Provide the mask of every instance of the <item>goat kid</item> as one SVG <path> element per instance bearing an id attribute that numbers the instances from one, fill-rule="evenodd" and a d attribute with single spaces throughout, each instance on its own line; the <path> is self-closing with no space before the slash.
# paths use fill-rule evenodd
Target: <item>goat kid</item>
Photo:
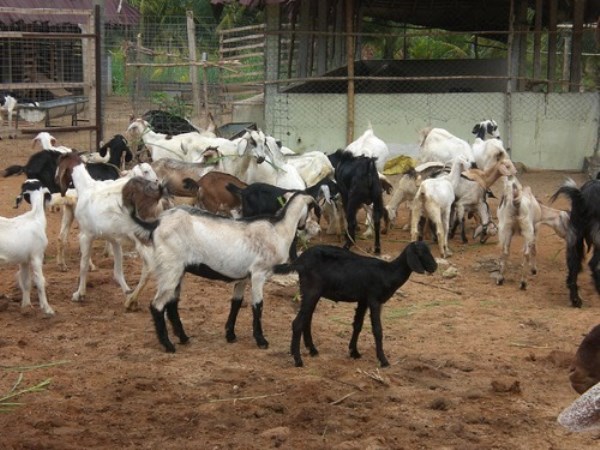
<path id="1" fill-rule="evenodd" d="M 211 214 L 198 209 L 182 206 L 171 209 L 162 214 L 156 223 L 143 222 L 132 213 L 132 217 L 138 225 L 136 235 L 140 240 L 152 240 L 152 269 L 157 281 L 157 291 L 150 308 L 159 341 L 167 352 L 175 352 L 175 347 L 169 339 L 165 319 L 165 311 L 175 334 L 183 345 L 189 341 L 180 319 L 178 308 L 182 281 L 186 272 L 206 278 L 234 282 L 233 296 L 229 315 L 226 325 L 226 340 L 231 343 L 236 340 L 235 327 L 237 316 L 242 303 L 245 286 L 250 280 L 252 287 L 253 334 L 259 348 L 268 348 L 268 342 L 264 337 L 262 328 L 263 286 L 271 275 L 273 266 L 285 262 L 288 258 L 290 245 L 298 228 L 302 229 L 306 223 L 311 205 L 314 205 L 314 198 L 297 192 L 274 217 L 262 217 L 234 220 Z"/>
<path id="2" fill-rule="evenodd" d="M 382 367 L 390 366 L 382 345 L 383 335 L 381 321 L 382 306 L 408 279 L 413 271 L 418 273 L 435 272 L 437 264 L 426 244 L 422 242 L 413 242 L 408 245 L 397 258 L 389 262 L 376 258 L 359 255 L 335 246 L 318 245 L 310 248 L 301 254 L 296 261 L 288 264 L 276 265 L 273 269 L 274 273 L 285 274 L 293 271 L 299 274 L 301 301 L 300 309 L 292 324 L 291 351 L 296 367 L 304 365 L 300 353 L 300 340 L 302 336 L 311 356 L 316 356 L 318 351 L 313 342 L 311 329 L 312 319 L 318 301 L 322 297 L 338 302 L 358 302 L 353 323 L 353 332 L 349 344 L 350 356 L 355 359 L 362 357 L 357 348 L 357 343 L 367 309 L 369 309 L 376 348 L 376 355 Z"/>
<path id="3" fill-rule="evenodd" d="M 31 204 L 32 209 L 16 217 L 10 218 L 0 217 L 0 264 L 19 264 L 19 269 L 17 277 L 22 294 L 21 310 L 31 306 L 31 280 L 32 276 L 37 289 L 40 306 L 45 315 L 53 315 L 54 311 L 48 303 L 45 288 L 45 281 L 42 269 L 45 251 L 48 242 L 46 234 L 46 228 L 47 222 L 45 212 L 45 208 L 51 197 L 49 190 L 38 180 L 28 179 L 23 183 L 18 201 L 24 199 Z"/>
<path id="4" fill-rule="evenodd" d="M 497 280 L 498 285 L 503 284 L 506 264 L 509 254 L 512 237 L 516 234 L 520 234 L 523 238 L 523 259 L 521 269 L 521 276 L 520 289 L 527 289 L 527 267 L 533 276 L 537 273 L 536 255 L 537 251 L 537 236 L 539 226 L 543 224 L 553 228 L 559 237 L 564 238 L 568 233 L 568 212 L 560 211 L 540 204 L 533 194 L 530 187 L 523 187 L 514 176 L 504 177 L 504 184 L 503 195 L 499 204 L 497 214 L 499 222 L 498 227 L 498 233 L 499 243 L 502 249 L 499 272 Z"/>

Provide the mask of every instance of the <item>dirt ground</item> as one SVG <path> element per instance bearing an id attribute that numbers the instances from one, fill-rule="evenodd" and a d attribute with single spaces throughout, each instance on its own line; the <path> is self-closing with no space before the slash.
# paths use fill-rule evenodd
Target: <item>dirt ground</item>
<path id="1" fill-rule="evenodd" d="M 147 306 L 154 293 L 153 285 L 143 293 L 141 311 L 126 314 L 123 307 L 124 296 L 112 278 L 112 258 L 102 256 L 103 243 L 97 241 L 93 258 L 99 269 L 90 274 L 87 298 L 81 304 L 70 301 L 78 280 L 77 232 L 71 231 L 67 273 L 59 271 L 55 260 L 60 213 L 49 212 L 49 242 L 44 269 L 49 301 L 57 312 L 53 318 L 44 318 L 33 295 L 34 310 L 21 314 L 14 266 L 1 266 L 0 280 L 0 396 L 50 380 L 45 389 L 15 398 L 23 404 L 0 416 L 0 449 L 146 448 L 151 449 L 258 449 L 276 447 L 292 449 L 597 449 L 596 435 L 570 433 L 556 423 L 557 414 L 577 397 L 568 380 L 568 364 L 584 334 L 599 322 L 600 301 L 592 286 L 587 265 L 580 279 L 583 309 L 570 308 L 567 294 L 564 244 L 550 229 L 542 228 L 538 243 L 538 276 L 532 277 L 527 291 L 519 290 L 520 237 L 515 242 L 505 285 L 496 287 L 493 277 L 499 250 L 496 237 L 486 244 L 451 242 L 454 255 L 447 260 L 457 271 L 456 277 L 443 277 L 444 265 L 433 276 L 414 275 L 383 308 L 384 346 L 392 367 L 379 370 L 368 320 L 359 341 L 363 359 L 351 360 L 347 349 L 355 306 L 321 300 L 313 322 L 313 334 L 321 355 L 312 358 L 303 352 L 305 368 L 295 368 L 289 352 L 291 323 L 297 311 L 296 286 L 272 281 L 266 284 L 263 324 L 270 348 L 259 350 L 252 337 L 250 307 L 241 310 L 237 330 L 238 342 L 228 345 L 223 334 L 232 290 L 228 284 L 186 276 L 179 308 L 191 342 L 167 355 L 157 341 Z M 519 175 L 544 203 L 567 175 L 583 183 L 583 173 L 529 172 Z M 30 134 L 17 139 L 0 141 L 3 166 L 25 162 L 32 152 Z M 111 98 L 107 103 L 107 136 L 125 132 L 130 109 L 125 99 Z M 15 216 L 13 205 L 24 177 L 0 178 L 0 216 Z M 383 255 L 394 258 L 409 241 L 409 233 L 398 227 L 382 238 Z M 126 279 L 133 287 L 140 275 L 140 261 L 131 253 L 125 261 Z M 89 148 L 89 136 L 55 133 L 61 142 L 82 149 Z M 313 242 L 337 243 L 337 237 L 322 236 Z M 359 247 L 368 250 L 372 241 L 360 240 Z M 406 222 L 407 211 L 403 208 L 398 223 Z M 569 207 L 562 198 L 555 206 Z M 492 189 L 499 194 L 500 182 Z"/>

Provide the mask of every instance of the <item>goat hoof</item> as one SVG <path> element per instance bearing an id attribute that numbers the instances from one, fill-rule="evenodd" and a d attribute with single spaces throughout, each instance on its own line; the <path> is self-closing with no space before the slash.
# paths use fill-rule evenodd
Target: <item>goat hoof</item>
<path id="1" fill-rule="evenodd" d="M 233 343 L 237 341 L 237 339 L 236 335 L 232 333 L 230 335 L 229 332 L 226 336 L 226 339 L 228 343 Z"/>
<path id="2" fill-rule="evenodd" d="M 391 366 L 390 365 L 389 361 L 387 359 L 383 359 L 385 360 L 380 361 L 380 364 L 382 368 L 387 367 Z"/>
<path id="3" fill-rule="evenodd" d="M 66 264 L 62 263 L 63 264 L 59 264 L 59 270 L 62 272 L 67 272 L 68 270 L 68 266 Z"/>
<path id="4" fill-rule="evenodd" d="M 48 318 L 53 317 L 55 315 L 55 311 L 51 308 L 47 308 L 49 309 L 43 311 L 45 317 Z"/>
<path id="5" fill-rule="evenodd" d="M 360 359 L 362 356 L 358 351 L 354 350 L 350 352 L 350 356 L 354 359 Z"/>
<path id="6" fill-rule="evenodd" d="M 578 308 L 581 308 L 582 306 L 582 300 L 581 298 L 571 299 L 572 307 Z"/>
<path id="7" fill-rule="evenodd" d="M 257 338 L 257 346 L 262 349 L 266 349 L 269 347 L 269 343 L 263 338 L 262 340 L 258 340 Z"/>
<path id="8" fill-rule="evenodd" d="M 523 281 L 521 281 L 520 285 L 520 289 L 522 290 L 526 290 L 527 288 L 527 282 Z"/>
<path id="9" fill-rule="evenodd" d="M 189 343 L 190 342 L 190 338 L 186 335 L 182 335 L 184 336 L 180 337 L 180 344 L 185 345 Z"/>
<path id="10" fill-rule="evenodd" d="M 318 350 L 315 348 L 311 348 L 310 350 L 309 348 L 309 353 L 311 357 L 318 356 L 319 354 Z"/>
<path id="11" fill-rule="evenodd" d="M 533 268 L 535 269 L 531 269 L 531 274 L 533 275 L 537 275 L 537 269 Z"/>
<path id="12" fill-rule="evenodd" d="M 176 351 L 176 350 L 175 346 L 171 343 L 170 342 L 167 344 L 165 344 L 165 349 L 167 353 L 175 353 Z"/>
<path id="13" fill-rule="evenodd" d="M 72 296 L 72 301 L 77 302 L 83 301 L 85 299 L 85 295 L 80 294 L 77 292 L 75 292 Z"/>
<path id="14" fill-rule="evenodd" d="M 301 359 L 297 359 L 296 361 L 295 359 L 295 367 L 303 367 L 303 361 Z"/>

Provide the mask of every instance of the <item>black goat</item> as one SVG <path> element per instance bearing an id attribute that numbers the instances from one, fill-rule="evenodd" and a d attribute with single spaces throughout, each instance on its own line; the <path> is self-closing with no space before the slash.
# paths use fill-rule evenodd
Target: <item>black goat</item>
<path id="1" fill-rule="evenodd" d="M 244 188 L 237 186 L 232 183 L 226 184 L 226 189 L 233 194 L 239 196 L 241 203 L 241 211 L 243 217 L 251 217 L 269 215 L 273 215 L 279 211 L 287 201 L 294 193 L 299 192 L 312 196 L 315 200 L 313 207 L 318 221 L 321 215 L 318 203 L 322 187 L 333 181 L 325 178 L 318 183 L 302 191 L 283 188 L 269 184 L 260 182 L 253 183 Z M 294 261 L 297 257 L 297 235 L 290 246 L 290 259 Z"/>
<path id="2" fill-rule="evenodd" d="M 563 194 L 571 200 L 571 210 L 569 224 L 566 239 L 567 246 L 566 253 L 568 273 L 566 283 L 569 290 L 572 307 L 582 307 L 582 300 L 578 292 L 577 277 L 582 268 L 582 263 L 585 256 L 584 247 L 584 241 L 589 249 L 593 249 L 593 255 L 589 263 L 596 290 L 600 294 L 600 201 L 600 180 L 589 180 L 579 188 L 572 179 L 568 179 L 552 196 L 550 200 L 552 203 L 559 195 Z"/>
<path id="3" fill-rule="evenodd" d="M 54 150 L 42 150 L 31 155 L 26 165 L 12 165 L 5 169 L 3 175 L 5 177 L 25 173 L 28 179 L 37 179 L 54 194 L 61 191 L 55 180 L 58 159 L 64 153 Z M 99 149 L 100 155 L 104 157 L 109 149 L 111 151 L 108 163 L 89 163 L 85 165 L 93 179 L 102 180 L 116 179 L 120 177 L 119 165 L 123 156 L 127 162 L 132 160 L 132 154 L 127 145 L 127 142 L 122 135 L 115 135 L 110 141 Z"/>
<path id="4" fill-rule="evenodd" d="M 117 168 L 121 168 L 123 162 L 128 163 L 132 161 L 133 155 L 128 145 L 127 139 L 122 134 L 116 134 L 110 141 L 100 147 L 98 151 L 99 155 L 105 158 L 107 151 L 110 152 L 107 163 L 116 166 Z M 89 172 L 89 165 L 88 170 Z"/>
<path id="5" fill-rule="evenodd" d="M 350 248 L 355 242 L 357 223 L 356 215 L 362 205 L 372 205 L 372 218 L 374 229 L 374 254 L 381 254 L 380 234 L 382 217 L 389 222 L 388 214 L 383 204 L 383 187 L 376 166 L 376 158 L 361 156 L 356 157 L 349 152 L 338 149 L 334 154 L 328 156 L 335 169 L 335 179 L 341 196 L 348 227 L 345 248 Z"/>
<path id="6" fill-rule="evenodd" d="M 301 301 L 300 309 L 292 324 L 291 352 L 297 368 L 303 365 L 300 353 L 300 336 L 304 335 L 304 342 L 312 357 L 319 354 L 312 340 L 311 327 L 312 317 L 318 301 L 322 296 L 334 301 L 358 302 L 354 317 L 352 338 L 349 343 L 350 356 L 357 359 L 361 356 L 357 348 L 357 342 L 363 323 L 367 307 L 370 312 L 372 329 L 375 340 L 377 357 L 382 367 L 390 365 L 383 351 L 382 340 L 381 310 L 383 304 L 406 282 L 412 272 L 422 273 L 426 272 L 433 273 L 437 268 L 437 264 L 426 244 L 422 242 L 410 242 L 395 260 L 388 262 L 377 258 L 359 255 L 338 247 L 322 245 L 311 247 L 300 255 L 297 260 L 289 264 L 274 265 L 274 273 L 284 274 L 295 271 L 299 274 Z"/>
<path id="7" fill-rule="evenodd" d="M 142 118 L 149 123 L 155 132 L 170 135 L 176 135 L 191 132 L 199 132 L 200 130 L 193 125 L 186 119 L 178 116 L 167 111 L 157 110 L 149 110 L 142 115 Z"/>

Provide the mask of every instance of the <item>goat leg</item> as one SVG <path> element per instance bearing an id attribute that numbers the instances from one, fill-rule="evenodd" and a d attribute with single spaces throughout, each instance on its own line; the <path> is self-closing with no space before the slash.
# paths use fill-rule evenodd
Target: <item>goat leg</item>
<path id="1" fill-rule="evenodd" d="M 166 310 L 167 316 L 173 328 L 173 332 L 179 339 L 181 344 L 186 344 L 189 342 L 189 338 L 186 334 L 183 327 L 179 314 L 178 310 L 179 296 L 179 292 L 177 292 L 177 300 L 170 302 L 166 305 Z M 178 291 L 180 289 L 178 286 Z"/>
<path id="2" fill-rule="evenodd" d="M 232 343 L 236 341 L 235 326 L 236 321 L 238 313 L 242 304 L 243 298 L 232 298 L 231 303 L 229 315 L 225 326 L 226 332 L 226 339 L 228 343 Z"/>
<path id="3" fill-rule="evenodd" d="M 380 361 L 381 367 L 387 367 L 390 365 L 384 353 L 383 348 L 383 334 L 381 320 L 381 304 L 377 301 L 372 301 L 369 306 L 371 323 L 372 327 L 372 332 L 375 340 L 376 348 L 376 354 L 379 361 Z"/>
<path id="4" fill-rule="evenodd" d="M 593 256 L 589 262 L 589 267 L 592 273 L 592 278 L 594 282 L 595 287 L 598 293 L 600 293 L 600 250 L 595 247 L 594 249 Z"/>
<path id="5" fill-rule="evenodd" d="M 152 305 L 151 304 L 150 309 L 154 322 L 156 331 L 159 341 L 165 348 L 168 353 L 175 353 L 176 349 L 175 347 L 169 339 L 165 319 L 165 315 L 164 310 L 159 310 Z"/>
<path id="6" fill-rule="evenodd" d="M 573 238 L 567 238 L 567 260 L 568 274 L 566 283 L 569 290 L 571 303 L 573 307 L 582 307 L 582 300 L 578 292 L 578 287 L 577 283 L 578 275 L 582 268 L 583 250 L 583 237 L 579 237 Z"/>
<path id="7" fill-rule="evenodd" d="M 262 328 L 262 324 L 261 317 L 262 319 L 263 302 L 261 299 L 260 301 L 252 305 L 253 317 L 253 335 L 257 343 L 258 347 L 264 349 L 268 348 L 268 341 L 264 337 Z"/>
<path id="8" fill-rule="evenodd" d="M 361 354 L 359 352 L 357 348 L 357 343 L 360 332 L 361 332 L 367 307 L 367 302 L 359 302 L 356 308 L 355 313 L 353 324 L 353 331 L 349 345 L 350 356 L 355 359 L 361 358 Z"/>

